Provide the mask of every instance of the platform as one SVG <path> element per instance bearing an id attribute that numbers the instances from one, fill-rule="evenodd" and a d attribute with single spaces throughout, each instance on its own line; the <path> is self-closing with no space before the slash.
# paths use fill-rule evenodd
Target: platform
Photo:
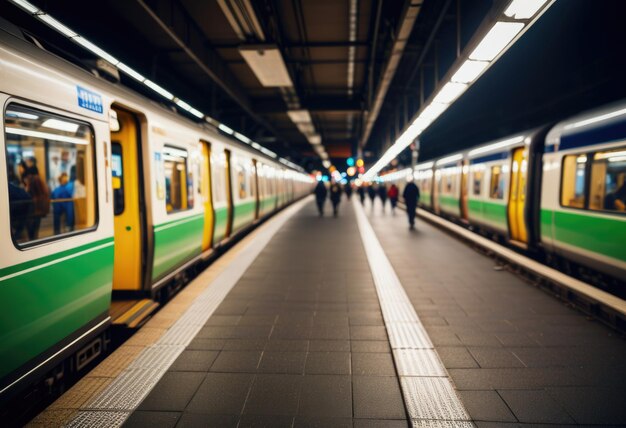
<path id="1" fill-rule="evenodd" d="M 608 328 L 592 320 L 507 271 L 494 268 L 494 262 L 432 226 L 418 220 L 416 231 L 409 231 L 403 211 L 382 213 L 380 205 L 361 207 L 344 199 L 338 217 L 319 218 L 311 199 L 297 204 L 260 228 L 201 275 L 98 368 L 33 421 L 32 425 L 68 424 L 72 426 L 171 426 L 366 427 L 441 426 L 604 425 L 626 425 L 626 342 Z"/>

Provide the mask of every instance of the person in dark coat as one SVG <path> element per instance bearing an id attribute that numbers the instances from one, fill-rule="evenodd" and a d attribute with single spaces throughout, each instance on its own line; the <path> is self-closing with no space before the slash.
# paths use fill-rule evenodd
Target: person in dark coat
<path id="1" fill-rule="evenodd" d="M 349 200 L 351 199 L 352 193 L 353 191 L 351 183 L 347 183 L 345 186 L 345 192 L 348 199 Z"/>
<path id="2" fill-rule="evenodd" d="M 418 186 L 411 180 L 405 187 L 403 194 L 403 198 L 405 202 L 406 206 L 407 212 L 410 228 L 412 231 L 415 227 L 415 220 L 417 204 L 420 196 L 420 192 Z"/>
<path id="3" fill-rule="evenodd" d="M 362 205 L 364 205 L 365 195 L 365 189 L 363 185 L 359 186 L 358 185 L 357 192 L 359 195 L 360 201 Z"/>
<path id="4" fill-rule="evenodd" d="M 372 207 L 373 208 L 375 198 L 377 193 L 375 188 L 373 184 L 370 184 L 368 187 L 368 195 L 371 201 Z"/>
<path id="5" fill-rule="evenodd" d="M 341 200 L 342 190 L 341 186 L 337 183 L 336 182 L 331 185 L 330 190 L 330 198 L 333 208 L 333 213 L 334 217 L 336 217 L 338 213 L 338 207 Z"/>
<path id="6" fill-rule="evenodd" d="M 39 231 L 42 218 L 47 216 L 50 210 L 50 197 L 48 188 L 46 184 L 41 178 L 37 166 L 29 166 L 25 172 L 25 189 L 32 198 L 33 206 L 32 215 L 27 225 L 27 231 L 29 240 L 34 240 L 39 238 Z"/>
<path id="7" fill-rule="evenodd" d="M 382 204 L 383 212 L 385 209 L 385 208 L 387 197 L 387 189 L 385 185 L 381 183 L 378 188 L 378 194 L 381 200 Z"/>
<path id="8" fill-rule="evenodd" d="M 322 217 L 323 216 L 324 206 L 327 194 L 327 190 L 323 182 L 319 181 L 315 189 L 315 193 L 316 201 L 319 213 L 319 216 Z"/>
<path id="9" fill-rule="evenodd" d="M 387 193 L 387 195 L 389 198 L 392 210 L 392 213 L 395 214 L 395 210 L 397 203 L 399 195 L 399 191 L 398 187 L 394 184 L 392 184 L 389 189 Z"/>

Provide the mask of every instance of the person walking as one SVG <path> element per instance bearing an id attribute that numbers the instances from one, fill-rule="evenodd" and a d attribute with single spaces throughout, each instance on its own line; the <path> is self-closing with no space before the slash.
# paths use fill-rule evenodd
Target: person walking
<path id="1" fill-rule="evenodd" d="M 338 211 L 338 207 L 341 201 L 342 189 L 339 183 L 334 182 L 331 186 L 330 189 L 330 198 L 333 208 L 333 213 L 334 217 L 337 217 Z"/>
<path id="2" fill-rule="evenodd" d="M 362 205 L 364 205 L 365 195 L 365 190 L 364 185 L 358 186 L 357 191 L 357 192 L 359 195 L 360 201 Z"/>
<path id="3" fill-rule="evenodd" d="M 389 198 L 391 206 L 392 212 L 395 216 L 395 210 L 397 203 L 399 194 L 399 190 L 397 186 L 394 184 L 392 184 L 389 189 L 387 193 L 387 195 Z"/>
<path id="4" fill-rule="evenodd" d="M 324 206 L 327 194 L 327 190 L 323 182 L 324 181 L 319 181 L 315 189 L 315 194 L 319 215 L 321 217 L 323 216 Z"/>
<path id="5" fill-rule="evenodd" d="M 373 209 L 375 199 L 376 197 L 376 190 L 373 183 L 368 186 L 368 195 L 371 201 L 371 206 Z"/>
<path id="6" fill-rule="evenodd" d="M 378 188 L 378 193 L 382 203 L 382 208 L 384 213 L 387 197 L 387 190 L 386 186 L 382 183 L 381 183 Z"/>
<path id="7" fill-rule="evenodd" d="M 403 194 L 403 198 L 405 202 L 406 206 L 409 223 L 410 230 L 413 230 L 415 227 L 415 220 L 417 205 L 420 195 L 419 187 L 411 180 L 405 187 Z"/>
<path id="8" fill-rule="evenodd" d="M 39 231 L 42 218 L 47 216 L 50 210 L 50 204 L 49 191 L 45 182 L 41 178 L 37 166 L 29 166 L 25 172 L 25 189 L 31 197 L 33 202 L 33 209 L 32 216 L 29 220 L 27 227 L 28 236 L 29 240 L 34 240 L 39 238 Z"/>
<path id="9" fill-rule="evenodd" d="M 345 192 L 348 199 L 349 200 L 351 200 L 351 198 L 353 191 L 351 183 L 347 183 L 345 186 Z"/>

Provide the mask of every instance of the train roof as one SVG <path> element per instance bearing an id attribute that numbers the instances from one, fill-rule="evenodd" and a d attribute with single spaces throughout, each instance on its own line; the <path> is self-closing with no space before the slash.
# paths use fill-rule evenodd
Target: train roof
<path id="1" fill-rule="evenodd" d="M 546 151 L 555 151 L 598 144 L 626 138 L 626 99 L 621 101 L 579 114 L 558 123 L 550 130 L 546 138 Z"/>

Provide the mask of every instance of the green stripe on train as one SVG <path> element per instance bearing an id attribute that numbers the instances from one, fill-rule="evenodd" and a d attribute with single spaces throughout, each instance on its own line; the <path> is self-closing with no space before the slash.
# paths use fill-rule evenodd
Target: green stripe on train
<path id="1" fill-rule="evenodd" d="M 228 209 L 229 208 L 225 207 L 215 209 L 215 221 L 213 241 L 214 245 L 219 243 L 225 237 L 228 219 Z"/>
<path id="2" fill-rule="evenodd" d="M 243 227 L 253 222 L 255 213 L 256 205 L 256 201 L 252 201 L 236 205 L 235 206 L 234 211 L 233 232 L 237 231 Z"/>
<path id="3" fill-rule="evenodd" d="M 469 218 L 470 222 L 475 221 L 503 229 L 508 229 L 508 224 L 506 204 L 501 203 L 496 203 L 470 199 L 468 202 Z"/>
<path id="4" fill-rule="evenodd" d="M 204 221 L 204 215 L 200 214 L 187 219 L 179 220 L 179 223 L 169 222 L 166 229 L 162 225 L 154 226 L 154 259 L 152 276 L 152 280 L 156 281 L 187 261 L 201 253 Z"/>
<path id="5" fill-rule="evenodd" d="M 447 211 L 451 211 L 457 214 L 460 214 L 459 199 L 454 197 L 446 196 L 440 196 L 439 199 L 440 208 L 441 208 Z"/>
<path id="6" fill-rule="evenodd" d="M 0 377 L 5 376 L 61 341 L 100 315 L 107 312 L 110 306 L 112 285 L 114 249 L 111 238 L 100 241 L 48 256 L 12 267 L 0 270 L 0 301 L 4 302 L 3 309 L 0 313 Z M 111 244 L 102 248 L 95 248 L 105 244 Z M 21 304 L 14 304 L 10 302 L 24 302 Z"/>
<path id="7" fill-rule="evenodd" d="M 626 262 L 626 221 L 610 218 L 589 215 L 583 212 L 572 212 L 556 211 L 541 209 L 541 226 L 542 236 L 547 237 L 551 236 L 552 227 L 554 227 L 554 239 L 559 242 Z"/>

